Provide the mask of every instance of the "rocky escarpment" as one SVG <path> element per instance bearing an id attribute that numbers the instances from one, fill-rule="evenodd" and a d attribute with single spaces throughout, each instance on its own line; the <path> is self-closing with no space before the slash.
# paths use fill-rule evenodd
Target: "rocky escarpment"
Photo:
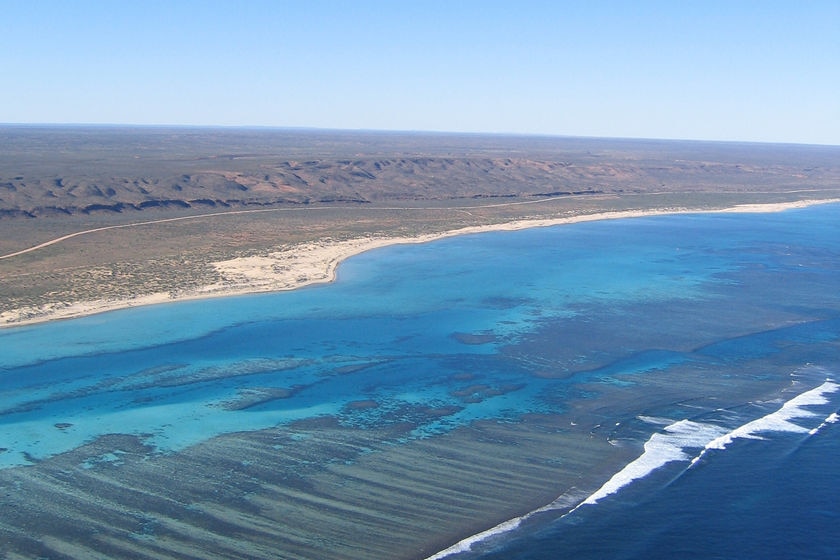
<path id="1" fill-rule="evenodd" d="M 599 192 L 608 187 L 593 170 L 575 169 L 562 162 L 482 158 L 443 158 L 424 157 L 390 159 L 281 161 L 253 170 L 210 169 L 196 173 L 184 173 L 174 176 L 106 176 L 65 174 L 55 177 L 43 177 L 32 174 L 0 178 L 0 217 L 32 217 L 65 214 L 139 211 L 151 209 L 223 208 L 271 206 L 281 204 L 361 204 L 376 201 L 432 200 L 474 198 L 513 198 L 521 196 L 555 196 Z M 615 170 L 607 170 L 606 176 L 622 173 Z"/>
<path id="2" fill-rule="evenodd" d="M 324 204 L 365 204 L 371 202 L 550 197 L 578 194 L 674 191 L 735 192 L 794 189 L 805 183 L 812 186 L 840 184 L 838 148 L 782 149 L 774 146 L 587 139 L 433 135 L 283 131 L 242 131 L 145 129 L 0 127 L 0 218 L 170 210 Z"/>

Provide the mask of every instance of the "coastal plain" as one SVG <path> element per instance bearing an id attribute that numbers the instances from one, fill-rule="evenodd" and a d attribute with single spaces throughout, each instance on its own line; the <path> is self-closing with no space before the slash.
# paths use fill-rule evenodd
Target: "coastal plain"
<path id="1" fill-rule="evenodd" d="M 331 279 L 338 262 L 349 255 L 389 243 L 425 240 L 457 232 L 571 221 L 596 214 L 635 215 L 646 213 L 722 209 L 745 204 L 787 203 L 840 198 L 840 147 L 548 137 L 299 130 L 5 126 L 0 127 L 0 302 L 0 327 L 81 315 L 117 308 L 183 299 L 287 289 Z"/>

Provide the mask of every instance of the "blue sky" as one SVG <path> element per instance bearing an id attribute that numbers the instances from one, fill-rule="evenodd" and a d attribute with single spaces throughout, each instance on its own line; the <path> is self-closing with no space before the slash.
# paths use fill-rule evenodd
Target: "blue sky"
<path id="1" fill-rule="evenodd" d="M 669 138 L 840 144 L 840 0 L 740 1 L 466 1 L 262 1 L 0 0 L 0 123 L 93 123 L 263 126 L 524 133 L 582 136 Z"/>

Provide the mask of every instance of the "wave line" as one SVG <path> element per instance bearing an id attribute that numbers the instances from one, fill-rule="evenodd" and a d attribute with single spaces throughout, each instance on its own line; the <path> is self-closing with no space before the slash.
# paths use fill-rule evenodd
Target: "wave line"
<path id="1" fill-rule="evenodd" d="M 585 505 L 593 505 L 635 481 L 645 477 L 668 463 L 678 461 L 690 461 L 688 469 L 692 468 L 710 449 L 724 449 L 737 438 L 764 439 L 758 434 L 766 432 L 786 432 L 814 434 L 829 423 L 840 422 L 840 415 L 836 412 L 829 415 L 819 427 L 809 430 L 793 423 L 795 419 L 816 417 L 817 414 L 803 407 L 830 403 L 826 395 L 840 390 L 840 385 L 829 378 L 822 385 L 800 394 L 786 402 L 776 411 L 731 430 L 716 425 L 697 422 L 685 419 L 672 423 L 662 429 L 662 433 L 654 433 L 644 445 L 644 452 L 636 459 L 626 465 L 597 490 L 581 501 L 566 493 L 547 505 L 468 537 L 424 560 L 440 560 L 452 555 L 472 550 L 472 546 L 493 537 L 517 529 L 524 521 L 537 514 L 572 507 L 559 518 L 564 518 Z M 686 449 L 701 449 L 700 453 L 693 458 L 686 453 Z"/>
<path id="2" fill-rule="evenodd" d="M 723 450 L 736 439 L 763 439 L 759 434 L 767 432 L 817 433 L 813 430 L 809 430 L 792 422 L 792 420 L 814 417 L 818 414 L 804 408 L 804 406 L 825 404 L 829 402 L 825 395 L 838 391 L 840 385 L 829 379 L 821 385 L 801 394 L 786 402 L 779 410 L 747 423 L 707 443 L 702 451 L 691 460 L 691 466 L 696 465 L 711 449 Z"/>

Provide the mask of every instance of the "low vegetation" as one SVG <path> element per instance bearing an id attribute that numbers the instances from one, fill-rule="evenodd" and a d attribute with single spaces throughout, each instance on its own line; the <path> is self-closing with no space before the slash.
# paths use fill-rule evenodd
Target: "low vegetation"
<path id="1" fill-rule="evenodd" d="M 210 263 L 235 257 L 264 254 L 280 247 L 322 239 L 340 240 L 368 236 L 410 236 L 530 218 L 553 218 L 601 211 L 662 208 L 712 209 L 740 204 L 840 197 L 840 147 L 539 137 L 279 130 L 4 126 L 0 134 L 0 257 L 72 233 L 102 228 L 29 253 L 0 259 L 0 311 L 84 300 L 138 296 L 158 292 L 178 293 L 219 280 Z"/>

